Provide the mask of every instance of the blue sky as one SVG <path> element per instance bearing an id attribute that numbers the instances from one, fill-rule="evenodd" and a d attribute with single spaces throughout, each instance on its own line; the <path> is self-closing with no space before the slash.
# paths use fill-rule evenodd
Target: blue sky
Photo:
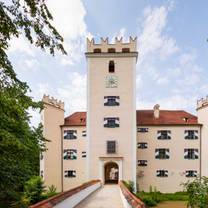
<path id="1" fill-rule="evenodd" d="M 206 42 L 208 35 L 207 21 L 208 19 L 208 2 L 204 0 L 194 0 L 186 1 L 172 0 L 168 1 L 162 0 L 107 0 L 103 1 L 93 0 L 62 0 L 61 2 L 56 0 L 47 0 L 48 5 L 54 17 L 54 24 L 65 39 L 65 47 L 68 53 L 68 56 L 57 54 L 54 58 L 26 42 L 24 38 L 16 39 L 12 39 L 9 51 L 9 56 L 20 79 L 27 82 L 32 90 L 30 95 L 37 99 L 41 99 L 44 93 L 52 96 L 65 102 L 66 111 L 66 115 L 75 111 L 82 111 L 86 109 L 86 61 L 84 55 L 86 44 L 86 37 L 94 37 L 98 43 L 100 37 L 108 37 L 111 41 L 116 36 L 123 36 L 126 41 L 130 35 L 138 37 L 138 46 L 139 56 L 137 66 L 137 109 L 152 109 L 153 105 L 157 103 L 161 105 L 161 109 L 183 109 L 191 112 L 195 114 L 196 100 L 208 94 L 208 84 L 207 80 L 208 74 L 208 42 Z M 34 125 L 40 120 L 37 112 L 30 112 L 33 116 L 32 123 Z"/>

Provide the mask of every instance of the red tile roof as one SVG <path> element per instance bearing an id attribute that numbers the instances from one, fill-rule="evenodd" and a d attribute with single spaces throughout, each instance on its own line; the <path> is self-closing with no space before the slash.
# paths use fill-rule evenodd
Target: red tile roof
<path id="1" fill-rule="evenodd" d="M 197 117 L 185 111 L 181 110 L 160 110 L 160 115 L 158 119 L 154 119 L 154 111 L 152 110 L 137 110 L 137 125 L 164 125 L 198 125 L 198 121 Z M 85 126 L 86 124 L 86 112 L 76 112 L 71 115 L 65 118 L 65 124 L 63 125 L 70 126 Z"/>
<path id="2" fill-rule="evenodd" d="M 86 126 L 86 112 L 76 112 L 74 113 L 69 116 L 65 118 L 65 122 L 64 125 L 73 126 Z"/>
<path id="3" fill-rule="evenodd" d="M 197 117 L 185 111 L 181 110 L 160 110 L 159 118 L 158 119 L 154 118 L 154 111 L 152 110 L 137 110 L 137 125 L 191 125 L 195 124 L 194 125 L 198 124 L 198 120 Z"/>

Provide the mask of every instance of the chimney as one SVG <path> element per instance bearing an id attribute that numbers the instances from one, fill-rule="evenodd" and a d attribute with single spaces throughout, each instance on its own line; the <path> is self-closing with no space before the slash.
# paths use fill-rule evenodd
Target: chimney
<path id="1" fill-rule="evenodd" d="M 154 113 L 154 118 L 157 119 L 159 118 L 160 111 L 159 108 L 160 107 L 159 104 L 157 104 L 153 107 Z"/>

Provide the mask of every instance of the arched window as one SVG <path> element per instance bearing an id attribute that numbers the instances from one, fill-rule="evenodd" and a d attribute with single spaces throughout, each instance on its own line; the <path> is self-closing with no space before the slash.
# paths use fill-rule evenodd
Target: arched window
<path id="1" fill-rule="evenodd" d="M 116 52 L 115 48 L 109 48 L 108 51 L 108 53 L 115 53 Z"/>
<path id="2" fill-rule="evenodd" d="M 109 61 L 109 73 L 114 73 L 115 71 L 115 66 L 114 61 L 110 60 L 112 61 Z"/>
<path id="3" fill-rule="evenodd" d="M 130 49 L 128 48 L 122 48 L 122 52 L 125 53 L 129 53 L 130 51 Z"/>
<path id="4" fill-rule="evenodd" d="M 94 51 L 94 53 L 101 53 L 101 49 L 100 48 L 96 48 L 92 51 Z"/>

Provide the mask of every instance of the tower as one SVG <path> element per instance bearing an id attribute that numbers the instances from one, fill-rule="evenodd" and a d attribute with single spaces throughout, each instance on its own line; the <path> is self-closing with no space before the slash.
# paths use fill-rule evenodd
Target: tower
<path id="1" fill-rule="evenodd" d="M 136 63 L 138 54 L 137 49 L 137 40 L 130 37 L 128 43 L 123 43 L 122 38 L 120 39 L 116 38 L 114 44 L 108 43 L 108 39 L 101 38 L 101 43 L 97 44 L 93 38 L 91 41 L 87 39 L 87 50 L 86 54 L 88 71 L 87 72 L 87 135 L 88 139 L 87 152 L 88 179 L 101 179 L 102 182 L 107 183 L 116 183 L 120 180 L 132 180 L 136 183 L 136 91 Z"/>
<path id="2" fill-rule="evenodd" d="M 208 124 L 207 120 L 208 116 L 208 96 L 205 98 L 203 98 L 197 101 L 197 109 L 198 123 L 202 124 L 201 131 L 201 166 L 201 175 L 203 176 L 207 176 L 208 178 L 208 159 L 207 161 L 208 155 L 208 141 L 207 137 L 208 133 Z"/>
<path id="3" fill-rule="evenodd" d="M 54 185 L 57 189 L 58 192 L 62 191 L 62 144 L 62 135 L 60 126 L 64 124 L 64 103 L 48 96 L 44 95 L 42 100 L 44 104 L 44 108 L 42 112 L 43 136 L 50 141 L 46 143 L 46 147 L 47 149 L 43 154 L 40 161 L 40 173 L 43 178 L 46 185 L 47 186 L 49 186 Z"/>

